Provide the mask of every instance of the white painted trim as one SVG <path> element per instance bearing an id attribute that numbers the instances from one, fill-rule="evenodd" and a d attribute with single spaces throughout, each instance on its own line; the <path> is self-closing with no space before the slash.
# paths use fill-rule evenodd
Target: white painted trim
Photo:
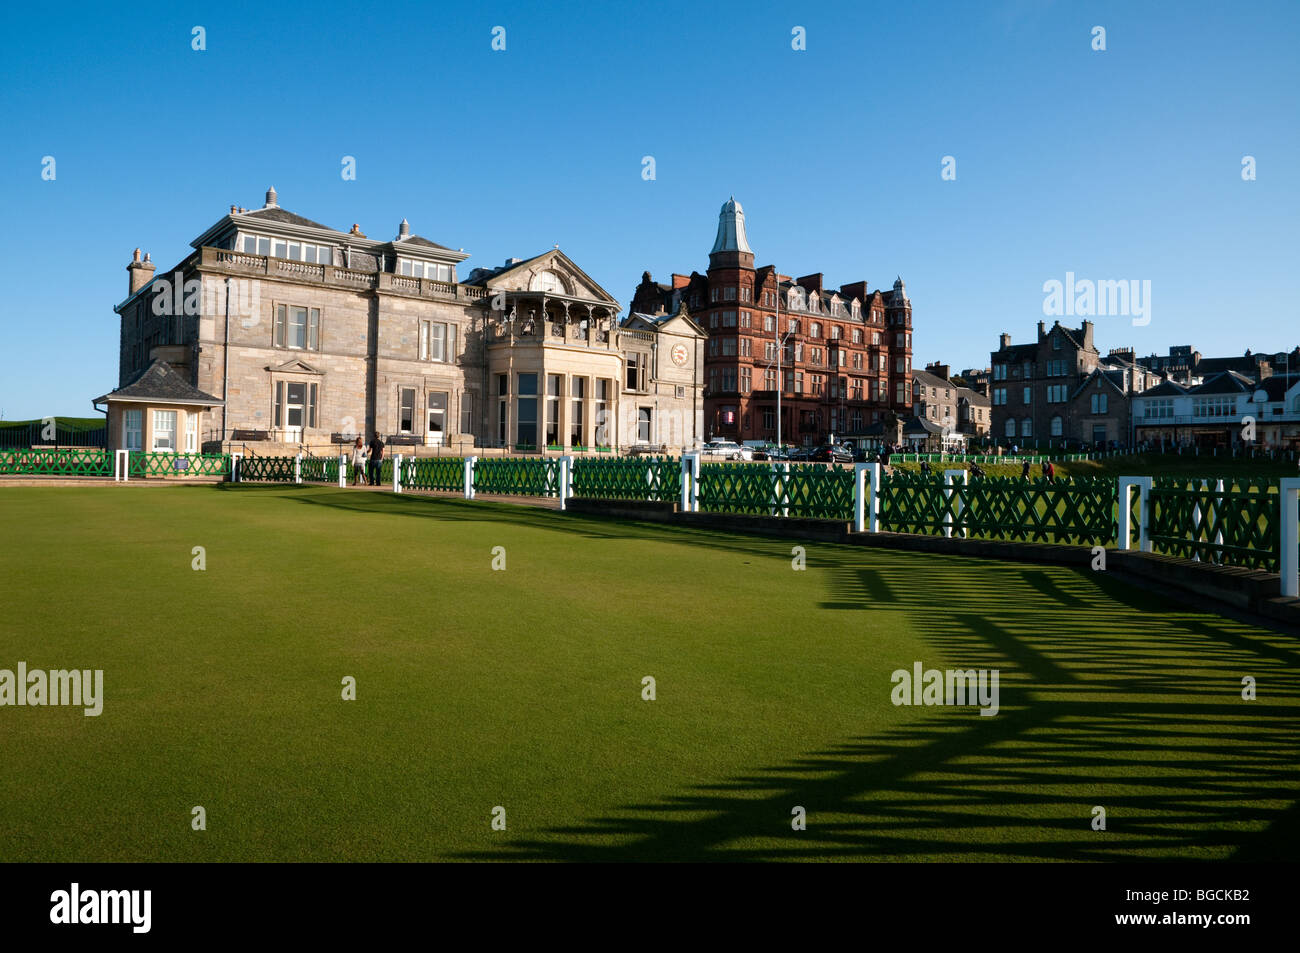
<path id="1" fill-rule="evenodd" d="M 1285 478 L 1280 481 L 1280 511 L 1281 525 L 1279 534 L 1281 550 L 1279 555 L 1280 589 L 1283 596 L 1300 597 L 1300 534 L 1300 478 Z"/>
<path id="2" fill-rule="evenodd" d="M 401 473 L 403 462 L 403 455 L 398 454 L 393 457 L 393 483 L 392 488 L 393 492 L 399 494 L 402 492 Z"/>
<path id="3" fill-rule="evenodd" d="M 699 501 L 698 486 L 700 471 L 700 455 L 696 453 L 684 453 L 681 458 L 682 472 L 681 502 L 680 507 L 682 512 L 699 512 Z"/>
<path id="4" fill-rule="evenodd" d="M 478 457 L 474 456 L 467 456 L 464 461 L 464 499 L 471 500 L 475 499 L 474 480 L 474 472 Z"/>
<path id="5" fill-rule="evenodd" d="M 294 471 L 294 480 L 296 484 L 302 484 L 301 466 L 303 455 L 301 451 L 295 458 Z"/>
<path id="6" fill-rule="evenodd" d="M 566 500 L 572 496 L 572 474 L 575 458 L 571 455 L 564 455 L 559 458 L 559 470 L 558 487 L 559 509 L 563 511 L 567 509 Z"/>
<path id="7" fill-rule="evenodd" d="M 340 453 L 339 459 L 338 488 L 346 488 L 347 484 L 347 474 L 348 468 L 347 459 L 347 455 Z"/>

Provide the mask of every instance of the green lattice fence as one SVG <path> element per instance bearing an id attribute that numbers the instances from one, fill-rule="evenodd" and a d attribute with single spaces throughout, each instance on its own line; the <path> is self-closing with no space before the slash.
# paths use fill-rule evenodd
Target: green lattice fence
<path id="1" fill-rule="evenodd" d="M 402 485 L 411 489 L 455 491 L 464 489 L 464 460 L 460 458 L 442 457 L 425 457 L 405 460 Z"/>
<path id="2" fill-rule="evenodd" d="M 680 500 L 681 484 L 681 464 L 679 459 L 648 457 L 640 458 L 579 459 L 574 462 L 572 478 L 572 496 L 581 498 L 670 502 Z"/>
<path id="3" fill-rule="evenodd" d="M 295 457 L 249 456 L 241 458 L 239 466 L 239 480 L 249 482 L 295 482 Z"/>
<path id="4" fill-rule="evenodd" d="M 884 480 L 880 498 L 881 529 L 888 531 L 940 535 L 949 526 L 955 535 L 1002 540 L 1099 545 L 1114 542 L 1117 536 L 1117 481 L 1102 477 L 1059 479 L 1055 481 L 986 477 L 946 487 L 940 474 L 924 475 L 897 471 Z"/>
<path id="5" fill-rule="evenodd" d="M 795 517 L 847 520 L 852 519 L 854 508 L 854 471 L 850 469 L 806 464 L 802 465 L 792 464 L 788 474 L 783 473 L 780 467 L 773 468 L 778 490 L 778 505 L 784 515 Z"/>
<path id="6" fill-rule="evenodd" d="M 558 496 L 559 460 L 554 458 L 539 458 L 527 459 L 501 458 L 497 459 L 479 459 L 476 463 L 474 473 L 474 488 L 476 493 L 528 496 Z"/>
<path id="7" fill-rule="evenodd" d="M 130 452 L 128 472 L 130 477 L 167 476 L 223 476 L 229 473 L 231 459 L 226 454 L 197 454 L 158 452 Z"/>
<path id="8" fill-rule="evenodd" d="M 853 469 L 813 465 L 791 465 L 788 474 L 782 466 L 768 464 L 706 463 L 701 466 L 698 493 L 700 511 L 711 512 L 850 520 L 853 512 Z"/>
<path id="9" fill-rule="evenodd" d="M 58 475 L 113 476 L 113 459 L 111 451 L 100 449 L 0 449 L 0 474 L 37 474 Z"/>
<path id="10" fill-rule="evenodd" d="M 339 460 L 338 456 L 328 457 L 322 457 L 308 456 L 303 458 L 301 468 L 301 477 L 304 482 L 337 483 L 339 474 Z"/>
<path id="11" fill-rule="evenodd" d="M 1160 477 L 1155 479 L 1148 496 L 1148 534 L 1154 552 L 1215 563 L 1277 572 L 1280 541 L 1280 497 L 1278 484 L 1272 481 L 1234 479 L 1190 481 L 1178 478 Z"/>

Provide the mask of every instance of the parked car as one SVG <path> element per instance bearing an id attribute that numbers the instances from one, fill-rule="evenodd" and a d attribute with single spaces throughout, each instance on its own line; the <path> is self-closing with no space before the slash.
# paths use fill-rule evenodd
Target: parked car
<path id="1" fill-rule="evenodd" d="M 814 449 L 809 458 L 811 462 L 853 463 L 853 451 L 846 447 L 841 445 L 824 445 Z"/>
<path id="2" fill-rule="evenodd" d="M 728 440 L 714 439 L 705 443 L 701 450 L 701 456 L 705 459 L 735 461 L 748 461 L 753 459 L 753 449 Z"/>
<path id="3" fill-rule="evenodd" d="M 787 459 L 793 462 L 807 462 L 816 448 L 805 446 L 798 446 L 790 449 L 788 454 Z"/>

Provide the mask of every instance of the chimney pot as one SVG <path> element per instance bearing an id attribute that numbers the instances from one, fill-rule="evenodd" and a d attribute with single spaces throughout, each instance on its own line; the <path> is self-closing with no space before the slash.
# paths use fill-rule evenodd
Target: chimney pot
<path id="1" fill-rule="evenodd" d="M 272 185 L 266 192 L 265 203 L 267 207 L 277 207 L 277 202 L 278 200 L 276 191 Z"/>

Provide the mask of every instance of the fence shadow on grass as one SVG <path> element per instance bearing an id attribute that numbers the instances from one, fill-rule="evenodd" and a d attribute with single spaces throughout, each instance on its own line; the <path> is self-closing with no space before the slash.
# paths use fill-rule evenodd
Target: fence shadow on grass
<path id="1" fill-rule="evenodd" d="M 860 614 L 865 630 L 904 616 L 932 657 L 896 659 L 896 667 L 998 668 L 1002 674 L 1000 714 L 981 718 L 973 708 L 929 708 L 904 726 L 844 741 L 741 776 L 716 781 L 505 843 L 498 849 L 461 855 L 468 859 L 620 860 L 1015 859 L 1089 860 L 1292 857 L 1299 846 L 1300 733 L 1297 729 L 1300 652 L 1293 637 L 1194 611 L 1101 574 L 1056 566 L 1039 566 L 810 543 L 810 558 L 829 582 L 820 611 Z M 672 539 L 738 554 L 788 557 L 790 540 L 737 536 L 694 528 L 602 520 L 513 505 L 339 490 L 290 497 L 307 505 L 430 519 L 509 523 L 592 538 Z M 809 811 L 808 830 L 792 832 L 789 813 L 795 804 Z M 1259 700 L 1241 700 L 1242 677 L 1257 679 Z M 1107 809 L 1107 831 L 1091 830 L 1093 806 Z M 889 693 L 887 671 L 875 691 Z"/>
<path id="2" fill-rule="evenodd" d="M 864 626 L 871 625 L 872 610 L 902 611 L 934 656 L 920 659 L 927 667 L 1000 668 L 1002 712 L 983 718 L 970 708 L 929 708 L 911 724 L 837 744 L 762 770 L 623 808 L 609 816 L 545 832 L 472 857 L 567 860 L 927 859 L 1150 860 L 1287 857 L 1295 853 L 1300 826 L 1294 802 L 1299 781 L 1297 646 L 1285 636 L 1194 612 L 1064 566 L 1039 568 L 980 561 L 985 587 L 970 589 L 970 570 L 957 559 L 907 560 L 896 554 L 833 547 L 842 552 L 824 610 L 862 613 Z M 789 818 L 794 804 L 809 811 L 808 830 L 794 833 Z M 1241 677 L 1256 677 L 1260 700 L 1241 700 Z M 1091 830 L 1094 805 L 1107 809 L 1107 831 Z M 887 672 L 875 691 L 888 693 Z M 899 657 L 899 669 L 918 660 Z"/>

